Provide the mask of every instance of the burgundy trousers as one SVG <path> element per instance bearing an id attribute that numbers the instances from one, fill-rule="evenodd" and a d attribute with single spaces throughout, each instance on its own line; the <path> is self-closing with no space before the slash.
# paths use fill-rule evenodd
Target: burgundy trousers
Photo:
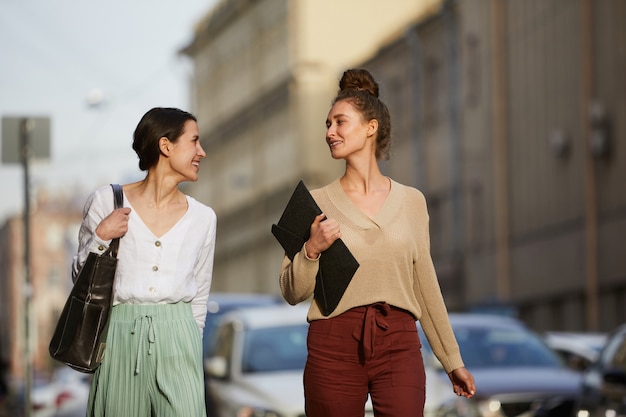
<path id="1" fill-rule="evenodd" d="M 369 392 L 376 417 L 422 417 L 425 399 L 425 371 L 414 317 L 406 311 L 392 307 L 385 303 L 377 303 L 369 306 L 354 308 L 334 318 L 314 321 L 310 323 L 307 342 L 308 356 L 304 374 L 305 407 L 307 417 L 363 417 L 365 405 Z"/>

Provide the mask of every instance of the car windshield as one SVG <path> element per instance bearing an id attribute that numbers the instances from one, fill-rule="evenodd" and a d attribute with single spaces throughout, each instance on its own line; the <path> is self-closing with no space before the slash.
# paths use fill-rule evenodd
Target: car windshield
<path id="1" fill-rule="evenodd" d="M 469 368 L 518 367 L 534 366 L 545 367 L 560 367 L 562 364 L 558 357 L 534 334 L 521 329 L 490 328 L 480 327 L 454 328 L 465 365 Z"/>
<path id="2" fill-rule="evenodd" d="M 267 372 L 304 369 L 307 353 L 306 343 L 308 324 L 304 323 L 298 325 L 256 329 L 250 330 L 245 334 L 242 362 L 242 373 L 248 373 Z"/>
<path id="3" fill-rule="evenodd" d="M 223 315 L 233 310 L 240 308 L 263 306 L 267 306 L 275 304 L 279 304 L 283 301 L 277 297 L 262 295 L 251 295 L 249 296 L 236 297 L 220 300 L 219 296 L 215 299 L 209 299 L 207 306 L 207 312 L 204 330 L 203 331 L 203 351 L 204 357 L 208 357 L 213 356 L 215 340 L 213 337 L 216 330 Z"/>
<path id="4" fill-rule="evenodd" d="M 459 345 L 465 366 L 470 369 L 512 367 L 555 367 L 560 368 L 564 366 L 563 361 L 534 333 L 523 328 L 512 327 L 460 325 L 453 325 L 455 335 Z M 432 356 L 432 350 L 420 326 L 419 328 L 420 338 L 424 350 Z"/>

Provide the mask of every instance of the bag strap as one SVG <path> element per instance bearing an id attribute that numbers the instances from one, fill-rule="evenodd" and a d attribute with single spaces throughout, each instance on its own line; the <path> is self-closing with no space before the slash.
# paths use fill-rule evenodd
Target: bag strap
<path id="1" fill-rule="evenodd" d="M 122 188 L 121 184 L 110 184 L 113 190 L 114 198 L 114 209 L 118 209 L 123 207 L 124 199 Z M 111 241 L 109 248 L 112 257 L 117 257 L 117 254 L 119 246 L 119 242 L 120 238 L 116 238 Z"/>

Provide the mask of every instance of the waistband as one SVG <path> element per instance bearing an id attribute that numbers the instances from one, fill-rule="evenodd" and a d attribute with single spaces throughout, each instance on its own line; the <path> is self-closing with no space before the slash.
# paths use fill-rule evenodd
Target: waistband
<path id="1" fill-rule="evenodd" d="M 391 314 L 395 317 L 401 318 L 403 317 L 402 313 L 410 317 L 412 321 L 416 321 L 416 319 L 412 313 L 408 310 L 391 305 L 386 302 L 378 302 L 372 304 L 354 307 L 341 314 L 340 316 L 346 315 L 349 316 L 355 316 L 364 314 L 368 309 L 372 308 L 376 308 L 380 310 L 384 310 L 387 315 Z"/>
<path id="2" fill-rule="evenodd" d="M 155 304 L 119 304 L 114 306 L 111 311 L 111 319 L 120 322 L 134 322 L 138 316 L 150 316 L 153 320 L 160 321 L 164 321 L 186 319 L 193 318 L 191 303 L 185 302 L 177 302 L 179 303 Z"/>

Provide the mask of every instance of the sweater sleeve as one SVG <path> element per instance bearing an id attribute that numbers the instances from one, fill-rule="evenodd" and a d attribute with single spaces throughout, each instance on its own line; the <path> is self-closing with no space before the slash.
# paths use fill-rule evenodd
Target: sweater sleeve
<path id="1" fill-rule="evenodd" d="M 424 219 L 424 224 L 420 226 L 420 231 L 418 251 L 418 258 L 414 265 L 414 291 L 421 310 L 420 323 L 435 355 L 448 373 L 456 369 L 464 366 L 461 356 L 459 347 L 449 321 L 448 314 L 437 278 L 430 251 L 429 220 L 425 199 L 420 192 L 419 211 L 419 218 Z"/>
<path id="2" fill-rule="evenodd" d="M 285 255 L 282 263 L 280 275 L 280 287 L 284 298 L 289 304 L 294 305 L 311 297 L 314 293 L 316 277 L 320 263 L 316 260 L 310 260 L 304 254 L 304 247 L 294 257 L 293 262 Z"/>

